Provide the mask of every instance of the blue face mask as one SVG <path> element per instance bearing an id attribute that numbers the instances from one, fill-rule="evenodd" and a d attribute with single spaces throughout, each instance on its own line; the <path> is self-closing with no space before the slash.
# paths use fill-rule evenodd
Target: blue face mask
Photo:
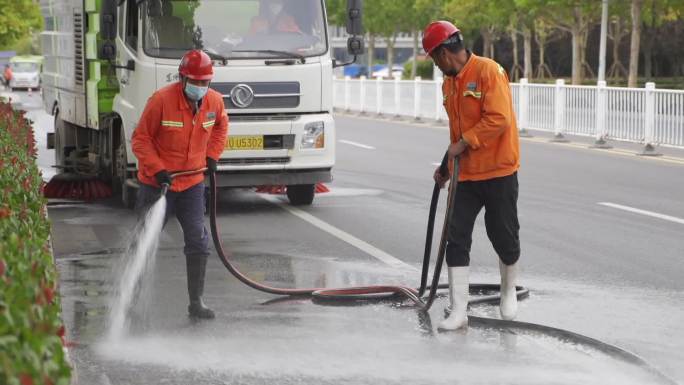
<path id="1" fill-rule="evenodd" d="M 202 87 L 194 85 L 188 82 L 185 87 L 185 93 L 190 100 L 196 101 L 196 102 L 200 100 L 205 96 L 208 91 L 208 87 Z"/>

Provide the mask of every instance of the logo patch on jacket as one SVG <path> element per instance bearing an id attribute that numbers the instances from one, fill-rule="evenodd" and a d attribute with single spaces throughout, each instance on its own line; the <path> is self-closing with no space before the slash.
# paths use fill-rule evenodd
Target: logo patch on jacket
<path id="1" fill-rule="evenodd" d="M 475 82 L 468 82 L 466 86 L 467 90 L 470 91 L 475 91 L 476 89 L 477 83 Z"/>
<path id="2" fill-rule="evenodd" d="M 468 90 L 470 91 L 465 91 L 463 94 L 464 97 L 470 96 L 476 98 L 476 99 L 480 99 L 481 97 L 481 92 L 479 91 L 472 91 Z"/>
<path id="3" fill-rule="evenodd" d="M 214 112 L 209 112 L 206 117 L 208 120 L 212 120 L 216 118 L 216 113 Z"/>

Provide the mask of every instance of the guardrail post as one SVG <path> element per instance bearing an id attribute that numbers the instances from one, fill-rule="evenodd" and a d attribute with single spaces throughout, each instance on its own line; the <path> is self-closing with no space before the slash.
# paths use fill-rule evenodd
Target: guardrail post
<path id="1" fill-rule="evenodd" d="M 564 123 L 566 91 L 564 79 L 557 79 L 555 84 L 554 93 L 554 136 L 551 140 L 551 142 L 556 142 L 565 143 L 570 141 L 564 136 Z"/>
<path id="2" fill-rule="evenodd" d="M 394 77 L 394 114 L 396 118 L 400 118 L 401 100 L 401 96 L 400 81 L 399 77 Z"/>
<path id="3" fill-rule="evenodd" d="M 655 109 L 655 83 L 651 82 L 647 82 L 645 86 L 645 103 L 644 126 L 645 127 L 644 138 L 645 145 L 642 151 L 639 155 L 646 156 L 661 156 L 662 154 L 656 151 L 654 139 L 655 131 L 656 110 Z"/>
<path id="4" fill-rule="evenodd" d="M 435 121 L 438 123 L 442 122 L 441 121 L 440 115 L 443 107 L 443 99 L 441 83 L 439 80 L 435 79 L 434 82 L 435 104 Z"/>
<path id="5" fill-rule="evenodd" d="M 414 82 L 414 107 L 413 114 L 414 120 L 420 120 L 420 105 L 421 93 L 421 89 L 420 85 L 422 80 L 421 77 L 416 76 Z"/>
<path id="6" fill-rule="evenodd" d="M 360 80 L 359 102 L 360 101 L 359 115 L 365 115 L 366 111 L 365 105 L 366 103 L 366 77 L 361 75 Z"/>
<path id="7" fill-rule="evenodd" d="M 383 77 L 379 75 L 376 79 L 376 115 L 381 116 L 382 114 L 382 104 L 383 94 L 382 89 Z"/>
<path id="8" fill-rule="evenodd" d="M 607 124 L 606 120 L 607 114 L 607 98 L 606 81 L 598 81 L 596 91 L 596 119 L 595 128 L 596 130 L 595 143 L 590 147 L 600 149 L 608 149 L 613 148 L 606 142 L 607 134 Z"/>
<path id="9" fill-rule="evenodd" d="M 344 87 L 344 110 L 349 113 L 350 107 L 350 76 L 345 76 Z"/>
<path id="10" fill-rule="evenodd" d="M 528 78 L 521 78 L 519 84 L 520 91 L 519 98 L 519 108 L 520 114 L 518 123 L 519 125 L 519 137 L 530 137 L 532 136 L 527 130 L 529 124 L 528 119 L 529 91 L 528 82 Z"/>

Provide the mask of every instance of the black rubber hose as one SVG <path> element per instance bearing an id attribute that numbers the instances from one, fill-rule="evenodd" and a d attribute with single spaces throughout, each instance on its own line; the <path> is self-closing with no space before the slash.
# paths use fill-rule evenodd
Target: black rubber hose
<path id="1" fill-rule="evenodd" d="M 409 299 L 420 309 L 427 311 L 434 302 L 439 288 L 439 280 L 446 247 L 446 237 L 453 199 L 453 197 L 457 182 L 458 168 L 457 161 L 450 186 L 447 212 L 441 238 L 437 261 L 433 275 L 432 284 L 428 287 L 423 283 L 427 281 L 431 248 L 426 246 L 421 277 L 421 288 L 417 290 L 406 286 L 376 286 L 341 288 L 314 288 L 288 289 L 272 287 L 255 281 L 240 272 L 226 256 L 222 246 L 216 217 L 217 195 L 216 177 L 215 173 L 209 173 L 210 187 L 210 222 L 212 237 L 219 258 L 225 267 L 239 280 L 245 284 L 257 290 L 271 294 L 293 296 L 310 296 L 319 301 L 358 301 L 381 300 L 399 295 Z M 425 243 L 432 243 L 432 237 L 436 208 L 439 198 L 440 187 L 435 183 L 428 223 L 428 238 Z M 446 153 L 440 167 L 443 175 L 448 175 L 447 158 Z M 427 298 L 424 302 L 422 298 L 423 293 L 427 288 L 431 289 Z"/>
<path id="2" fill-rule="evenodd" d="M 418 290 L 402 286 L 375 286 L 335 289 L 322 288 L 316 289 L 286 289 L 271 287 L 255 281 L 240 272 L 226 256 L 222 246 L 217 223 L 217 189 L 215 173 L 209 172 L 210 186 L 210 222 L 212 237 L 219 259 L 232 275 L 245 284 L 257 290 L 275 295 L 296 296 L 308 296 L 317 301 L 338 303 L 342 301 L 375 301 L 400 296 L 411 299 L 424 315 L 433 303 L 438 288 L 447 286 L 439 285 L 439 278 L 445 254 L 446 234 L 456 188 L 459 162 L 455 162 L 449 193 L 448 206 L 432 283 L 429 287 L 424 285 L 427 280 L 430 257 L 430 248 L 426 245 L 421 278 L 421 286 Z M 563 340 L 571 341 L 585 345 L 624 361 L 641 367 L 656 377 L 663 383 L 671 385 L 679 385 L 639 356 L 616 346 L 576 333 L 565 330 L 527 322 L 501 320 L 470 315 L 469 325 L 476 326 L 541 333 Z M 431 243 L 437 202 L 439 197 L 439 185 L 433 192 L 428 225 L 428 238 L 426 243 Z M 500 284 L 469 284 L 469 291 L 478 293 L 495 291 L 500 292 Z M 479 296 L 469 300 L 469 305 L 499 302 L 500 294 L 493 295 Z M 520 300 L 529 296 L 529 291 L 524 287 L 516 286 L 517 296 Z M 424 303 L 419 293 L 430 289 L 429 295 Z"/>
<path id="3" fill-rule="evenodd" d="M 427 280 L 429 273 L 429 265 L 433 240 L 434 224 L 441 187 L 435 182 L 433 189 L 429 211 L 426 235 L 424 255 L 423 261 L 420 286 L 418 290 L 418 294 L 421 298 L 424 294 L 427 286 Z M 440 165 L 440 172 L 442 176 L 448 176 L 448 171 L 447 163 L 448 159 L 448 153 L 445 153 Z"/>

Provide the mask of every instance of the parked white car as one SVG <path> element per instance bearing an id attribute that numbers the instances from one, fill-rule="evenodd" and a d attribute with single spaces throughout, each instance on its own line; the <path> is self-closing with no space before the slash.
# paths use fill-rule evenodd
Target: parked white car
<path id="1" fill-rule="evenodd" d="M 390 77 L 389 74 L 389 69 L 386 65 L 384 67 L 380 69 L 373 72 L 372 74 L 372 78 L 376 78 L 381 77 L 386 79 Z M 404 70 L 403 66 L 398 64 L 394 64 L 392 68 L 392 77 L 395 78 L 401 78 L 403 74 L 403 70 Z"/>

